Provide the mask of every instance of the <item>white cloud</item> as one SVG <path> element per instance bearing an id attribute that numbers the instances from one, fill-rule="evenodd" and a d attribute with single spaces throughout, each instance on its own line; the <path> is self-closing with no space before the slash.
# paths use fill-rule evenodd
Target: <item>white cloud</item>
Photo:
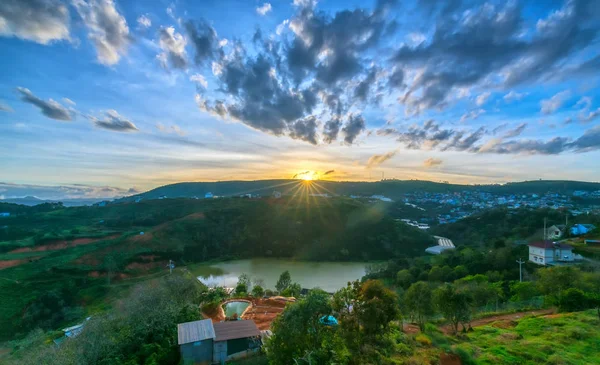
<path id="1" fill-rule="evenodd" d="M 491 92 L 483 92 L 483 93 L 479 95 L 476 99 L 476 104 L 479 106 L 481 106 L 486 103 L 491 94 Z"/>
<path id="2" fill-rule="evenodd" d="M 228 44 L 228 40 L 226 39 L 222 39 L 219 41 L 219 45 L 220 47 L 224 47 Z"/>
<path id="3" fill-rule="evenodd" d="M 151 20 L 145 15 L 142 15 L 138 17 L 137 22 L 138 23 L 140 27 L 149 28 L 152 24 Z"/>
<path id="4" fill-rule="evenodd" d="M 483 109 L 478 109 L 476 110 L 472 110 L 468 112 L 463 114 L 461 117 L 460 122 L 465 122 L 468 120 L 472 119 L 474 120 L 478 118 L 481 114 L 485 113 L 485 110 Z"/>
<path id="5" fill-rule="evenodd" d="M 277 35 L 281 35 L 285 29 L 288 25 L 290 21 L 289 19 L 285 19 L 283 22 L 276 27 L 276 33 Z"/>
<path id="6" fill-rule="evenodd" d="M 556 94 L 549 99 L 542 100 L 540 103 L 541 109 L 542 114 L 549 114 L 553 113 L 561 107 L 564 102 L 569 98 L 571 94 L 569 90 L 565 90 Z"/>
<path id="7" fill-rule="evenodd" d="M 96 48 L 98 61 L 105 65 L 113 65 L 119 62 L 120 58 L 126 54 L 130 41 L 129 29 L 125 19 L 117 10 L 113 0 L 90 0 L 86 2 L 82 0 L 73 0 L 73 4 L 76 9 L 83 20 L 88 30 L 88 37 L 94 44 Z"/>
<path id="8" fill-rule="evenodd" d="M 185 47 L 187 43 L 185 37 L 181 34 L 176 32 L 173 26 L 165 28 L 161 28 L 159 32 L 160 36 L 159 40 L 159 44 L 163 52 L 157 56 L 164 68 L 168 67 L 167 59 L 172 66 L 178 68 L 185 68 L 187 65 L 187 57 Z"/>
<path id="9" fill-rule="evenodd" d="M 191 76 L 190 75 L 190 80 L 199 84 L 204 88 L 206 89 L 208 86 L 208 84 L 206 80 L 203 75 L 199 74 L 195 74 Z"/>
<path id="10" fill-rule="evenodd" d="M 507 102 L 517 101 L 520 100 L 528 94 L 526 93 L 518 93 L 512 90 L 504 96 L 503 99 Z"/>
<path id="11" fill-rule="evenodd" d="M 56 0 L 40 1 L 10 0 L 0 0 L 0 35 L 5 36 L 14 36 L 19 38 L 36 42 L 42 44 L 47 44 L 52 41 L 65 40 L 70 40 L 69 30 L 70 20 L 68 8 L 61 2 Z"/>
<path id="12" fill-rule="evenodd" d="M 74 106 L 77 104 L 72 100 L 68 98 L 64 97 L 62 100 L 66 103 L 71 105 Z"/>
<path id="13" fill-rule="evenodd" d="M 263 16 L 270 12 L 272 9 L 272 7 L 270 3 L 264 3 L 261 7 L 257 7 L 256 9 L 257 13 Z"/>
<path id="14" fill-rule="evenodd" d="M 157 123 L 156 126 L 158 130 L 164 133 L 170 134 L 173 133 L 181 136 L 185 136 L 186 132 L 179 127 L 179 126 L 175 124 L 169 125 L 171 126 L 166 126 L 161 123 Z"/>

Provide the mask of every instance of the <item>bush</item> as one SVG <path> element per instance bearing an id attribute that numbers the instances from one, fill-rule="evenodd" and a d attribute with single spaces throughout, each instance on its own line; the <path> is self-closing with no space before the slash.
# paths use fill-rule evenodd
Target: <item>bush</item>
<path id="1" fill-rule="evenodd" d="M 432 342 L 430 338 L 426 335 L 422 334 L 420 334 L 416 336 L 415 339 L 420 345 L 425 346 L 431 346 Z"/>
<path id="2" fill-rule="evenodd" d="M 578 289 L 571 288 L 562 292 L 560 297 L 559 304 L 559 312 L 570 312 L 583 310 L 587 308 L 587 300 L 586 296 L 584 292 Z"/>

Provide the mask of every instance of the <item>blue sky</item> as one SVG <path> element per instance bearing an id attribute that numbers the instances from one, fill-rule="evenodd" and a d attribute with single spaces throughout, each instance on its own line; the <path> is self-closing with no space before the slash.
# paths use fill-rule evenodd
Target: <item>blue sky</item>
<path id="1" fill-rule="evenodd" d="M 6 0 L 0 6 L 0 198 L 36 194 L 43 198 L 118 196 L 178 181 L 289 178 L 302 171 L 335 180 L 364 180 L 387 177 L 468 183 L 489 183 L 542 178 L 596 181 L 600 180 L 600 20 L 600 8 L 593 0 L 555 1 L 413 1 L 230 1 Z"/>

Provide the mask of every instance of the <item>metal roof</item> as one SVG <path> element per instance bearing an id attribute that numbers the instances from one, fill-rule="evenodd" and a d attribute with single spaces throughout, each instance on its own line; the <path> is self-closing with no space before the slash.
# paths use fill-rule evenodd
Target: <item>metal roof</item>
<path id="1" fill-rule="evenodd" d="M 569 245 L 561 243 L 555 243 L 551 241 L 540 241 L 538 242 L 534 242 L 529 244 L 528 246 L 530 246 L 544 249 L 548 249 L 557 248 L 569 250 L 573 249 L 573 247 Z"/>
<path id="2" fill-rule="evenodd" d="M 253 320 L 240 320 L 236 321 L 227 321 L 214 324 L 214 331 L 216 335 L 215 341 L 222 341 L 234 339 L 245 338 L 249 337 L 260 336 L 260 332 L 257 327 Z"/>
<path id="3" fill-rule="evenodd" d="M 208 319 L 203 320 L 183 323 L 178 324 L 178 345 L 194 342 L 201 341 L 208 339 L 215 339 L 215 330 L 212 323 L 212 320 Z"/>

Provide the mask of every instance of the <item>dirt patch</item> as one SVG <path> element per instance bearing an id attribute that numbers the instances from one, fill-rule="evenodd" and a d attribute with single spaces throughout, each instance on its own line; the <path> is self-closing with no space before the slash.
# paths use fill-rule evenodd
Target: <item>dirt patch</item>
<path id="1" fill-rule="evenodd" d="M 148 242 L 152 241 L 153 237 L 153 233 L 151 232 L 144 232 L 144 234 L 142 235 L 138 234 L 129 239 L 131 240 L 129 241 L 138 243 L 143 242 Z"/>
<path id="2" fill-rule="evenodd" d="M 148 261 L 151 262 L 158 258 L 160 258 L 160 256 L 156 255 L 140 255 L 139 258 L 144 261 Z"/>
<path id="3" fill-rule="evenodd" d="M 444 353 L 440 355 L 439 364 L 442 365 L 462 365 L 462 362 L 459 356 L 454 354 L 452 354 Z"/>
<path id="4" fill-rule="evenodd" d="M 6 260 L 0 261 L 0 270 L 32 262 L 39 260 L 42 257 L 38 256 L 35 256 L 37 257 L 31 257 L 26 259 L 12 260 Z"/>
<path id="5" fill-rule="evenodd" d="M 285 307 L 288 302 L 271 298 L 265 299 L 262 298 L 258 299 L 253 299 L 251 307 L 246 310 L 242 316 L 242 319 L 252 319 L 256 324 L 260 330 L 266 330 L 271 328 L 271 324 L 278 315 L 282 313 Z"/>
<path id="6" fill-rule="evenodd" d="M 81 245 L 85 245 L 93 243 L 100 241 L 112 239 L 119 237 L 119 233 L 114 235 L 98 238 L 80 238 L 70 241 L 62 240 L 56 241 L 43 245 L 31 247 L 25 247 L 13 250 L 8 253 L 41 252 L 52 250 L 60 250 Z"/>
<path id="7" fill-rule="evenodd" d="M 470 323 L 472 327 L 477 327 L 487 325 L 494 323 L 493 325 L 500 328 L 499 326 L 509 326 L 514 322 L 526 316 L 537 316 L 548 315 L 554 313 L 555 309 L 548 309 L 544 310 L 538 310 L 522 312 L 518 312 L 509 314 L 492 316 L 474 320 Z M 444 334 L 452 334 L 453 330 L 450 325 L 446 325 L 439 328 Z"/>
<path id="8" fill-rule="evenodd" d="M 183 219 L 203 219 L 205 218 L 205 214 L 202 212 L 199 212 L 195 213 L 185 216 Z"/>
<path id="9" fill-rule="evenodd" d="M 506 329 L 513 328 L 519 323 L 515 321 L 499 321 L 491 324 L 491 326 L 502 329 Z"/>
<path id="10" fill-rule="evenodd" d="M 156 261 L 154 262 L 135 262 L 128 264 L 125 268 L 126 270 L 143 271 L 149 271 L 158 267 L 163 267 L 167 265 L 167 261 Z"/>
<path id="11" fill-rule="evenodd" d="M 544 318 L 560 318 L 564 316 L 564 314 L 560 314 L 556 313 L 556 314 L 545 315 Z"/>
<path id="12" fill-rule="evenodd" d="M 93 278 L 97 278 L 101 277 L 106 276 L 106 273 L 102 273 L 98 271 L 92 271 L 88 273 L 88 276 Z"/>

